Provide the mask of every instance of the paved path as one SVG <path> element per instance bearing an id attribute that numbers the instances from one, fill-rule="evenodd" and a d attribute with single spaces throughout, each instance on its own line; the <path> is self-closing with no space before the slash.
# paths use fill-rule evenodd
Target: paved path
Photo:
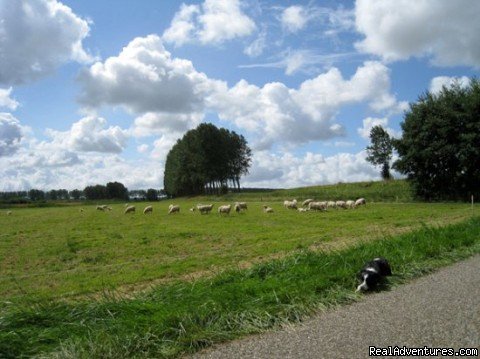
<path id="1" fill-rule="evenodd" d="M 217 346 L 197 354 L 194 358 L 368 358 L 369 344 L 378 347 L 398 346 L 417 347 L 429 347 L 480 348 L 480 254 L 467 260 L 442 269 L 434 273 L 392 290 L 366 296 L 364 300 L 341 308 L 323 313 L 303 323 L 278 331 L 255 336 Z"/>

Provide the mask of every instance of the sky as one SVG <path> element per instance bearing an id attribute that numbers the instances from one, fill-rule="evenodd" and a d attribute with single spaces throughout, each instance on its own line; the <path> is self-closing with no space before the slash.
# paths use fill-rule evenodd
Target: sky
<path id="1" fill-rule="evenodd" d="M 185 132 L 205 122 L 229 129 L 245 137 L 253 153 L 250 173 L 240 181 L 243 187 L 285 188 L 380 179 L 380 170 L 367 162 L 365 149 L 369 144 L 369 131 L 375 125 L 381 125 L 394 137 L 401 137 L 401 123 L 409 106 L 427 91 L 435 93 L 455 82 L 466 85 L 471 77 L 478 77 L 480 65 L 480 2 L 469 0 L 383 0 L 332 1 L 214 0 L 195 1 L 121 0 L 0 0 L 0 191 L 72 189 L 118 181 L 130 189 L 163 188 L 164 164 L 168 151 Z"/>

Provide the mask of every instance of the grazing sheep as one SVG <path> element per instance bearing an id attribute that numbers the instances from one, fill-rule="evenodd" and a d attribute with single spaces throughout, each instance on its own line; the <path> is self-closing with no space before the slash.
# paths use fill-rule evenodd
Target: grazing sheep
<path id="1" fill-rule="evenodd" d="M 220 213 L 229 214 L 231 209 L 231 204 L 227 205 L 223 205 L 219 207 L 218 208 L 218 213 Z"/>
<path id="2" fill-rule="evenodd" d="M 210 213 L 213 208 L 214 205 L 213 204 L 207 205 L 198 204 L 197 207 L 197 208 L 201 214 L 206 214 Z"/>
<path id="3" fill-rule="evenodd" d="M 346 202 L 344 201 L 336 201 L 336 208 L 342 208 L 346 209 L 347 207 Z"/>
<path id="4" fill-rule="evenodd" d="M 247 203 L 245 202 L 235 202 L 235 206 L 236 204 L 240 210 L 247 209 Z"/>
<path id="5" fill-rule="evenodd" d="M 365 205 L 366 207 L 366 202 L 365 198 L 360 198 L 356 200 L 355 203 L 355 207 L 357 207 L 361 205 Z"/>
<path id="6" fill-rule="evenodd" d="M 297 209 L 297 200 L 295 199 L 292 201 L 285 200 L 284 203 L 284 207 L 288 209 Z"/>
<path id="7" fill-rule="evenodd" d="M 318 210 L 325 211 L 327 210 L 327 206 L 326 202 L 311 202 L 308 207 L 309 210 Z"/>
<path id="8" fill-rule="evenodd" d="M 297 210 L 300 212 L 306 212 L 311 210 L 308 208 L 298 208 Z M 311 201 L 310 203 L 312 203 Z"/>
<path id="9" fill-rule="evenodd" d="M 312 199 L 305 199 L 307 200 L 303 201 L 302 206 L 305 207 L 309 205 L 309 204 L 315 200 Z"/>
<path id="10" fill-rule="evenodd" d="M 124 211 L 124 214 L 130 213 L 134 213 L 135 211 L 135 206 L 131 205 L 132 206 L 128 206 Z"/>
<path id="11" fill-rule="evenodd" d="M 328 201 L 327 204 L 327 208 L 336 208 L 336 202 L 332 201 Z"/>
<path id="12" fill-rule="evenodd" d="M 109 211 L 113 210 L 112 209 L 110 206 L 106 206 L 105 209 L 107 209 Z"/>
<path id="13" fill-rule="evenodd" d="M 96 208 L 96 210 L 105 211 L 107 206 L 105 205 L 97 205 Z"/>
<path id="14" fill-rule="evenodd" d="M 263 211 L 266 213 L 272 213 L 274 212 L 272 208 L 265 205 L 263 207 Z"/>
<path id="15" fill-rule="evenodd" d="M 84 212 L 84 209 L 82 208 L 78 210 L 80 211 L 78 212 Z"/>
<path id="16" fill-rule="evenodd" d="M 241 209 L 239 204 L 237 203 L 235 203 L 234 208 L 234 209 L 236 213 L 240 213 Z"/>
<path id="17" fill-rule="evenodd" d="M 175 213 L 181 212 L 180 211 L 180 207 L 177 205 L 170 204 L 169 207 L 168 214 Z"/>
<path id="18" fill-rule="evenodd" d="M 7 211 L 6 215 L 7 214 L 8 215 L 12 215 L 12 211 Z"/>
<path id="19" fill-rule="evenodd" d="M 189 211 L 194 212 L 195 212 L 196 208 L 195 207 L 191 207 L 189 210 Z"/>
<path id="20" fill-rule="evenodd" d="M 150 204 L 149 206 L 145 207 L 143 211 L 143 214 L 152 213 L 153 213 L 153 208 Z"/>
<path id="21" fill-rule="evenodd" d="M 346 207 L 350 209 L 356 208 L 355 207 L 355 201 L 351 200 L 347 200 L 346 203 Z"/>

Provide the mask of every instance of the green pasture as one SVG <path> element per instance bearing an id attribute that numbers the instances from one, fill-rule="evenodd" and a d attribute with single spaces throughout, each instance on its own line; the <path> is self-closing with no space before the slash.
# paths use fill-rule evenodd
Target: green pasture
<path id="1" fill-rule="evenodd" d="M 148 203 L 135 203 L 137 213 L 124 215 L 124 203 L 111 204 L 112 211 L 102 212 L 96 210 L 94 205 L 35 208 L 12 208 L 12 215 L 6 215 L 6 210 L 0 210 L 0 298 L 11 301 L 30 299 L 75 298 L 114 289 L 124 293 L 137 292 L 156 284 L 215 275 L 224 270 L 248 268 L 255 263 L 264 262 L 306 249 L 327 251 L 347 248 L 359 242 L 385 238 L 414 230 L 425 225 L 436 227 L 462 221 L 474 214 L 469 204 L 455 203 L 442 204 L 369 202 L 367 206 L 352 210 L 334 210 L 302 213 L 283 208 L 282 202 L 290 193 L 286 192 L 284 198 L 263 198 L 264 194 L 257 194 L 248 201 L 248 211 L 220 216 L 215 209 L 222 204 L 233 203 L 234 197 L 228 196 L 217 202 L 206 199 L 186 199 Z M 205 216 L 188 210 L 199 202 L 215 204 L 213 212 Z M 180 204 L 181 213 L 167 215 L 169 203 Z M 146 205 L 153 205 L 153 214 L 145 215 L 141 212 Z M 298 192 L 293 194 L 300 201 L 314 194 L 303 188 L 304 197 L 298 197 Z M 271 206 L 275 212 L 271 214 L 263 213 L 263 205 Z"/>

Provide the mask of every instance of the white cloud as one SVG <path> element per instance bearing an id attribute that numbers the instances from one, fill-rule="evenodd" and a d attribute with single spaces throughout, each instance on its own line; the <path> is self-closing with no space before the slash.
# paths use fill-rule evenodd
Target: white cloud
<path id="1" fill-rule="evenodd" d="M 91 116 L 87 116 L 72 125 L 71 130 L 64 132 L 51 130 L 47 130 L 47 134 L 51 136 L 54 144 L 56 144 L 61 148 L 74 151 L 87 152 L 118 153 L 122 152 L 125 147 L 128 138 L 127 131 L 117 126 L 105 128 L 106 124 L 106 120 L 102 118 Z"/>
<path id="2" fill-rule="evenodd" d="M 133 129 L 133 135 L 137 137 L 143 137 L 155 135 L 160 135 L 164 133 L 175 133 L 179 135 L 186 131 L 195 127 L 200 124 L 204 117 L 202 113 L 182 114 L 155 113 L 150 112 L 135 119 Z"/>
<path id="3" fill-rule="evenodd" d="M 344 79 L 339 70 L 334 68 L 312 79 L 304 81 L 298 89 L 291 89 L 280 83 L 269 83 L 260 88 L 242 80 L 231 88 L 212 96 L 209 106 L 217 110 L 221 119 L 232 121 L 240 128 L 251 132 L 256 140 L 255 149 L 266 149 L 272 146 L 275 142 L 284 145 L 305 143 L 309 141 L 323 140 L 343 135 L 344 130 L 335 120 L 340 108 L 346 105 L 365 102 L 369 103 L 371 108 L 377 111 L 389 111 L 397 106 L 397 101 L 381 104 L 377 100 L 388 97 L 394 99 L 390 92 L 389 68 L 377 62 L 367 62 L 349 79 Z"/>
<path id="4" fill-rule="evenodd" d="M 418 57 L 429 56 L 435 65 L 444 66 L 464 65 L 480 67 L 480 23 L 477 18 L 480 11 L 480 2 L 467 0 L 448 1 L 430 0 L 413 1 L 407 0 L 389 1 L 357 0 L 355 9 L 357 30 L 365 35 L 365 39 L 357 43 L 356 47 L 361 51 L 377 55 L 388 61 L 404 60 L 414 56 Z"/>
<path id="5" fill-rule="evenodd" d="M 221 1 L 211 0 L 206 0 L 199 6 L 182 4 L 181 8 L 175 15 L 170 26 L 164 33 L 162 37 L 164 41 L 180 46 L 185 44 L 199 41 L 202 45 L 217 45 L 229 40 L 250 35 L 255 31 L 256 27 L 252 19 L 245 14 L 241 8 L 241 2 L 238 0 L 225 0 Z"/>
<path id="6" fill-rule="evenodd" d="M 6 156 L 15 153 L 18 149 L 20 145 L 21 141 L 23 137 L 23 131 L 19 121 L 15 117 L 8 113 L 0 113 L 0 157 Z"/>
<path id="7" fill-rule="evenodd" d="M 196 25 L 195 22 L 195 17 L 200 11 L 200 7 L 197 5 L 190 5 L 182 4 L 179 11 L 175 15 L 172 21 L 170 26 L 164 33 L 162 37 L 164 41 L 169 43 L 173 43 L 177 46 L 181 46 L 191 41 L 195 36 Z"/>
<path id="8" fill-rule="evenodd" d="M 281 21 L 282 27 L 292 33 L 295 33 L 304 28 L 307 23 L 309 19 L 306 10 L 303 6 L 295 5 L 284 9 L 281 15 Z"/>
<path id="9" fill-rule="evenodd" d="M 170 53 L 166 51 L 159 37 L 154 34 L 149 36 L 132 40 L 121 52 L 118 56 L 109 58 L 103 62 L 97 62 L 80 74 L 79 79 L 83 91 L 80 97 L 81 103 L 88 107 L 97 108 L 103 105 L 121 106 L 134 113 L 139 114 L 150 112 L 189 114 L 203 110 L 205 98 L 216 86 L 215 81 L 209 80 L 205 74 L 197 72 L 190 61 L 177 58 L 172 58 Z"/>
<path id="10" fill-rule="evenodd" d="M 262 31 L 254 41 L 244 49 L 244 52 L 247 56 L 252 57 L 256 57 L 260 56 L 263 52 L 267 45 L 266 38 L 266 31 Z"/>
<path id="11" fill-rule="evenodd" d="M 83 48 L 82 41 L 88 36 L 89 30 L 88 22 L 74 14 L 70 8 L 55 0 L 16 0 L 14 1 L 1 1 L 0 6 L 0 64 L 0 83 L 9 84 L 18 84 L 28 82 L 51 73 L 61 64 L 71 61 L 76 61 L 82 63 L 92 61 L 92 56 Z"/>
<path id="12" fill-rule="evenodd" d="M 365 160 L 366 156 L 364 151 L 355 154 L 345 153 L 341 153 L 327 157 L 321 155 L 308 152 L 302 156 L 295 156 L 289 153 L 284 152 L 278 153 L 271 153 L 264 151 L 254 152 L 251 174 L 247 175 L 243 181 L 241 186 L 250 187 L 279 188 L 287 188 L 326 184 L 332 184 L 340 182 L 353 182 L 373 180 L 378 180 L 380 177 L 378 170 Z"/>
<path id="13" fill-rule="evenodd" d="M 0 87 L 0 107 L 4 107 L 11 110 L 15 110 L 18 107 L 19 103 L 15 100 L 9 97 L 11 93 L 12 89 L 11 87 L 7 89 L 1 89 Z"/>
<path id="14" fill-rule="evenodd" d="M 378 118 L 368 117 L 363 120 L 363 127 L 357 129 L 359 135 L 366 140 L 370 140 L 370 135 L 371 129 L 375 126 L 380 126 L 392 137 L 397 138 L 401 136 L 400 132 L 388 127 L 388 122 L 389 122 L 388 118 Z"/>
<path id="15" fill-rule="evenodd" d="M 440 93 L 443 87 L 449 88 L 457 83 L 460 87 L 464 88 L 468 87 L 470 83 L 470 79 L 466 76 L 458 77 L 439 76 L 431 79 L 429 91 L 434 94 Z"/>
<path id="16" fill-rule="evenodd" d="M 138 146 L 137 145 L 137 150 L 138 152 L 144 154 L 142 153 L 146 153 L 148 152 L 150 148 L 148 144 L 142 144 Z"/>

